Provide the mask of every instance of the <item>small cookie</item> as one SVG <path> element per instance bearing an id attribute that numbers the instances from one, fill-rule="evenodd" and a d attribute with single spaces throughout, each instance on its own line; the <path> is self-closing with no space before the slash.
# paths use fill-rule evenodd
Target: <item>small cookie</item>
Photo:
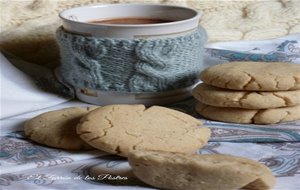
<path id="1" fill-rule="evenodd" d="M 206 118 L 219 121 L 235 123 L 243 123 L 248 124 L 252 123 L 257 124 L 273 124 L 283 122 L 298 120 L 300 119 L 300 105 L 296 106 L 279 108 L 257 110 L 253 109 L 231 108 L 227 108 L 217 107 L 206 105 L 202 103 L 198 102 L 196 106 L 196 111 L 200 114 Z"/>
<path id="2" fill-rule="evenodd" d="M 263 190 L 272 188 L 275 183 L 275 179 L 269 168 L 255 161 L 245 158 L 227 155 L 214 154 L 207 155 L 187 154 L 155 151 L 147 151 L 137 150 L 130 152 L 128 159 L 129 163 L 133 169 L 133 173 L 141 180 L 148 184 L 161 189 L 168 189 L 181 190 L 185 189 L 192 190 L 235 190 L 246 186 L 249 189 Z M 264 186 L 260 187 L 258 183 L 251 183 L 255 181 L 260 181 Z M 269 176 L 267 178 L 262 176 Z"/>
<path id="3" fill-rule="evenodd" d="M 267 92 L 262 92 L 242 91 L 230 90 L 216 87 L 202 83 L 195 87 L 192 93 L 195 98 L 199 101 L 205 104 L 218 107 L 234 107 L 250 109 L 264 109 L 284 107 L 300 105 L 300 90 L 289 91 Z"/>
<path id="4" fill-rule="evenodd" d="M 84 108 L 76 107 L 71 107 L 63 109 L 44 113 L 33 118 L 26 122 L 24 128 L 25 133 L 28 138 L 38 143 L 46 145 L 52 147 L 66 149 L 74 150 L 78 150 L 85 149 L 83 150 L 94 149 L 86 143 L 81 139 L 80 139 L 76 133 L 76 127 L 79 122 L 81 117 L 85 115 L 90 111 L 98 107 L 88 107 Z"/>
<path id="5" fill-rule="evenodd" d="M 202 123 L 198 120 L 184 113 L 163 107 L 155 106 L 146 109 L 144 105 L 108 105 L 110 106 L 105 106 L 91 112 L 81 119 L 80 123 L 77 128 L 77 132 L 81 138 L 92 146 L 98 149 L 114 154 L 127 157 L 129 151 L 137 149 L 162 150 L 167 150 L 177 152 L 185 152 L 190 153 L 194 152 L 206 144 L 210 136 L 210 129 L 198 126 Z"/>
<path id="6" fill-rule="evenodd" d="M 238 90 L 261 91 L 271 91 L 294 90 L 300 90 L 300 65 L 280 62 L 231 62 L 229 63 L 219 64 L 206 69 L 200 73 L 200 78 L 204 83 L 212 85 L 218 87 L 222 88 Z"/>

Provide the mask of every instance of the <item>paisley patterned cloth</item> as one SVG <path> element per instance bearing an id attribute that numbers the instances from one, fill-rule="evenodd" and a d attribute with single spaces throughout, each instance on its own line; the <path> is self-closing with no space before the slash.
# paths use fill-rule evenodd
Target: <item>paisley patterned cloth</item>
<path id="1" fill-rule="evenodd" d="M 83 152 L 67 151 L 51 148 L 37 144 L 29 140 L 24 136 L 23 125 L 26 120 L 43 112 L 73 106 L 87 106 L 88 104 L 73 101 L 39 111 L 29 113 L 6 119 L 1 121 L 0 152 L 0 189 L 6 190 L 23 189 L 35 189 L 39 190 L 62 189 L 86 189 L 91 190 L 95 189 L 116 190 L 138 190 L 155 189 L 134 178 L 125 176 L 123 171 L 130 170 L 127 160 L 117 156 L 108 155 L 107 153 L 95 150 Z M 228 125 L 204 120 L 207 125 L 213 130 L 213 137 L 209 143 L 202 149 L 197 152 L 200 154 L 228 154 L 246 157 L 260 162 L 270 167 L 277 180 L 274 190 L 298 190 L 300 185 L 299 179 L 300 175 L 300 142 L 278 142 L 274 143 L 266 142 L 262 143 L 240 142 L 225 142 L 225 141 L 237 139 L 245 139 L 249 136 L 259 133 L 259 126 L 241 126 L 235 128 Z M 171 107 L 191 114 L 195 114 L 191 108 L 194 100 L 189 100 L 179 104 L 175 104 L 170 106 Z M 284 124 L 282 128 L 286 127 L 292 129 L 293 123 L 288 125 Z M 111 173 L 115 174 L 121 172 L 118 178 L 113 178 Z M 100 172 L 95 176 L 93 172 L 98 170 Z M 265 129 L 261 128 L 261 138 Z M 268 131 L 265 135 L 265 138 L 269 135 Z"/>
<path id="2" fill-rule="evenodd" d="M 204 57 L 204 68 L 220 63 L 234 61 L 252 61 L 275 62 L 284 62 L 300 64 L 300 33 L 295 34 L 279 38 L 269 40 L 251 41 L 222 42 L 218 43 L 210 43 L 206 45 Z"/>

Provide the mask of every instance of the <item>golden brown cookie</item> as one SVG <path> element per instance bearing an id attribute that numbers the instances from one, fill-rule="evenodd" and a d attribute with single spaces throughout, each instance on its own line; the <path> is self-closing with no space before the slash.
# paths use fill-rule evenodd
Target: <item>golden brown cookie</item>
<path id="1" fill-rule="evenodd" d="M 251 109 L 264 109 L 284 107 L 300 105 L 300 90 L 287 91 L 267 92 L 242 91 L 232 90 L 221 88 L 216 87 L 202 83 L 194 88 L 192 92 L 193 96 L 199 101 L 205 104 L 218 107 L 233 107 Z"/>
<path id="2" fill-rule="evenodd" d="M 77 132 L 81 138 L 95 148 L 111 153 L 127 157 L 129 151 L 137 149 L 162 150 L 167 150 L 177 152 L 193 153 L 194 152 L 206 144 L 210 136 L 210 130 L 204 127 L 200 127 L 201 123 L 200 121 L 184 113 L 163 107 L 154 106 L 147 109 L 142 105 L 109 105 L 97 109 L 91 112 L 81 119 L 81 121 L 77 128 Z"/>
<path id="3" fill-rule="evenodd" d="M 204 83 L 218 87 L 222 88 L 238 90 L 255 91 L 277 91 L 296 90 L 300 90 L 300 65 L 281 62 L 230 62 L 216 65 L 208 68 L 201 72 L 200 78 Z"/>
<path id="4" fill-rule="evenodd" d="M 245 158 L 227 155 L 213 154 L 198 155 L 196 154 L 188 154 L 154 151 L 147 151 L 137 150 L 130 152 L 128 159 L 129 163 L 133 169 L 133 173 L 141 180 L 148 184 L 161 189 L 166 189 L 181 190 L 185 189 L 192 190 L 235 190 L 246 186 L 249 189 L 263 190 L 272 188 L 275 183 L 275 178 L 269 168 L 255 161 Z M 262 182 L 259 184 L 258 181 Z M 262 184 L 265 186 L 260 186 Z"/>
<path id="5" fill-rule="evenodd" d="M 33 118 L 26 122 L 24 128 L 25 133 L 28 138 L 38 143 L 52 147 L 66 149 L 74 150 L 89 149 L 94 149 L 86 143 L 81 139 L 80 139 L 76 133 L 76 127 L 79 122 L 81 117 L 97 107 L 88 107 L 84 108 L 78 107 L 69 107 L 71 108 L 66 108 L 59 110 L 52 111 L 44 113 Z"/>
<path id="6" fill-rule="evenodd" d="M 198 102 L 196 106 L 196 111 L 200 114 L 206 118 L 219 121 L 235 123 L 242 123 L 249 124 L 247 123 L 262 124 L 273 124 L 283 122 L 298 120 L 300 119 L 300 105 L 296 106 L 279 108 L 255 110 L 255 109 L 232 108 L 226 108 L 210 106 L 202 103 Z"/>

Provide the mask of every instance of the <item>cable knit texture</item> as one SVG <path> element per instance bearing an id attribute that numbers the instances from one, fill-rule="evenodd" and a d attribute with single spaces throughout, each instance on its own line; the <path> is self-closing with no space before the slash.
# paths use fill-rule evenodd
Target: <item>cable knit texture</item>
<path id="1" fill-rule="evenodd" d="M 57 39 L 59 43 L 61 51 L 61 63 L 58 72 L 61 78 L 74 87 L 89 88 L 108 91 L 139 92 L 155 92 L 172 90 L 180 88 L 188 87 L 195 84 L 202 62 L 203 46 L 207 38 L 204 29 L 200 27 L 194 32 L 183 36 L 169 38 L 149 39 L 134 39 L 130 40 L 126 39 L 108 38 L 90 37 L 72 34 L 65 32 L 61 27 L 57 31 Z"/>
<path id="2" fill-rule="evenodd" d="M 202 0 L 67 0 L 31 0 L 21 1 L 3 0 L 0 2 L 1 8 L 1 23 L 0 45 L 2 49 L 22 58 L 27 61 L 43 65 L 48 65 L 54 67 L 57 62 L 59 56 L 57 44 L 55 43 L 54 36 L 55 30 L 61 25 L 58 16 L 58 12 L 71 7 L 90 4 L 100 3 L 104 4 L 109 3 L 151 3 L 172 4 L 186 6 L 200 10 L 203 14 L 200 23 L 206 30 L 208 34 L 208 38 L 209 42 L 218 41 L 245 40 L 258 40 L 272 38 L 300 32 L 300 0 Z"/>

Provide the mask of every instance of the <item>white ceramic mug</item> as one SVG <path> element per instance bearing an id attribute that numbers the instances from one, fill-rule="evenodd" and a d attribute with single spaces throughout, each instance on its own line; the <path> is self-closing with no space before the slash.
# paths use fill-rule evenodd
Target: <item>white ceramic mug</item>
<path id="1" fill-rule="evenodd" d="M 170 37 L 185 35 L 194 31 L 197 29 L 201 15 L 198 11 L 185 7 L 169 5 L 149 4 L 109 4 L 107 5 L 92 5 L 73 8 L 63 11 L 59 15 L 62 20 L 63 29 L 69 32 L 82 35 L 98 37 L 120 38 L 131 39 L 142 38 L 142 39 Z M 111 91 L 104 91 L 92 89 L 75 89 L 77 97 L 81 100 L 89 103 L 101 105 L 121 103 L 132 104 L 143 104 L 147 105 L 162 104 L 166 104 L 178 101 L 190 97 L 192 86 L 165 92 L 155 92 L 131 93 Z M 90 23 L 91 21 L 100 20 L 116 19 L 117 18 L 147 18 L 169 20 L 172 22 L 152 24 L 96 24 Z"/>
<path id="2" fill-rule="evenodd" d="M 69 9 L 62 12 L 59 15 L 63 22 L 62 23 L 64 29 L 71 32 L 86 35 L 101 37 L 126 38 L 136 38 L 159 37 L 172 35 L 176 35 L 194 30 L 197 28 L 201 15 L 198 11 L 189 8 L 170 5 L 148 4 L 111 4 L 107 5 L 93 5 L 74 8 Z M 115 18 L 148 18 L 169 20 L 173 22 L 153 24 L 94 24 L 88 22 L 98 20 L 114 19 Z"/>

